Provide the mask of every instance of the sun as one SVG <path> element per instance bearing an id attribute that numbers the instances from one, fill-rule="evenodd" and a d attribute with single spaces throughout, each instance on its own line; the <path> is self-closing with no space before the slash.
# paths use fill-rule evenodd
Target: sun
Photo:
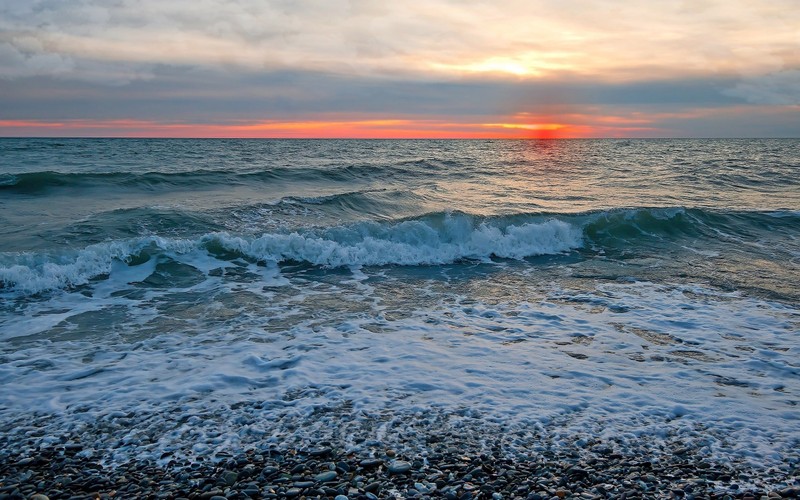
<path id="1" fill-rule="evenodd" d="M 538 139 L 554 139 L 562 137 L 567 127 L 566 125 L 557 123 L 546 123 L 542 124 L 535 124 L 529 128 L 531 138 Z"/>
<path id="2" fill-rule="evenodd" d="M 554 139 L 563 137 L 567 125 L 559 123 L 491 123 L 483 125 L 487 127 L 509 129 L 516 129 L 525 132 L 521 137 L 533 139 Z"/>

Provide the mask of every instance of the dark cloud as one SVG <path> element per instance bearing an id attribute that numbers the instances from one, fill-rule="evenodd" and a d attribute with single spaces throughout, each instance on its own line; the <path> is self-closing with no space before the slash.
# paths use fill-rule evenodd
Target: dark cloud
<path id="1" fill-rule="evenodd" d="M 723 92 L 727 95 L 743 99 L 750 103 L 781 106 L 785 105 L 800 106 L 800 70 L 787 70 L 763 75 L 746 78 Z"/>
<path id="2" fill-rule="evenodd" d="M 545 82 L 470 80 L 441 82 L 355 78 L 312 72 L 281 72 L 257 74 L 224 73 L 164 67 L 156 70 L 152 79 L 135 81 L 123 86 L 91 85 L 81 82 L 42 77 L 0 81 L 0 106 L 9 119 L 107 119 L 130 118 L 148 120 L 183 120 L 187 121 L 256 120 L 271 117 L 282 118 L 330 113 L 379 114 L 387 117 L 405 115 L 434 117 L 468 115 L 504 115 L 533 111 L 542 106 L 646 106 L 650 110 L 697 106 L 708 107 L 731 105 L 742 101 L 738 97 L 723 94 L 722 90 L 735 84 L 733 80 L 692 80 L 612 84 L 588 81 Z"/>

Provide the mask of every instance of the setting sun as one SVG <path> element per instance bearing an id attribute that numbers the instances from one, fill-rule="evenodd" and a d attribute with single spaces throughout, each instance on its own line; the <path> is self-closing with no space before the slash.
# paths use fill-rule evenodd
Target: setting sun
<path id="1" fill-rule="evenodd" d="M 501 124 L 485 124 L 486 127 L 493 128 L 513 129 L 517 130 L 526 131 L 524 137 L 536 139 L 551 139 L 565 137 L 569 137 L 569 126 L 567 125 L 554 123 L 534 124 L 503 123 Z"/>

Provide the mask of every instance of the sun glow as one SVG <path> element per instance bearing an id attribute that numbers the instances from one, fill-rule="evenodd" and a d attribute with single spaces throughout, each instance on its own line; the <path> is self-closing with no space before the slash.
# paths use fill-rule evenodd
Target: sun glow
<path id="1" fill-rule="evenodd" d="M 569 126 L 565 124 L 555 123 L 495 123 L 493 124 L 485 124 L 484 127 L 529 131 L 525 135 L 526 138 L 537 139 L 552 139 L 570 136 L 569 130 Z"/>
<path id="2" fill-rule="evenodd" d="M 266 138 L 412 138 L 535 139 L 609 137 L 653 137 L 669 135 L 672 131 L 658 126 L 663 120 L 698 119 L 732 120 L 741 117 L 775 113 L 771 107 L 742 106 L 731 108 L 698 108 L 688 111 L 674 111 L 658 113 L 624 112 L 618 109 L 590 108 L 580 109 L 565 107 L 559 109 L 544 106 L 537 112 L 522 111 L 509 115 L 464 117 L 463 121 L 426 119 L 405 115 L 393 117 L 333 115 L 306 117 L 301 120 L 243 120 L 203 123 L 127 119 L 91 120 L 20 120 L 0 119 L 0 136 L 103 137 Z M 785 110 L 786 116 L 792 116 L 793 110 Z"/>
<path id="3" fill-rule="evenodd" d="M 533 75 L 541 74 L 536 69 L 529 67 L 522 63 L 514 60 L 496 57 L 482 62 L 465 65 L 461 69 L 472 72 L 496 72 L 513 74 L 518 76 Z"/>
<path id="4" fill-rule="evenodd" d="M 552 123 L 538 124 L 528 124 L 506 123 L 501 123 L 499 124 L 484 124 L 484 126 L 489 127 L 494 127 L 515 129 L 536 130 L 558 130 L 567 127 L 567 125 L 561 124 Z"/>
<path id="5" fill-rule="evenodd" d="M 571 69 L 571 65 L 565 62 L 571 54 L 556 52 L 544 54 L 526 52 L 512 57 L 502 56 L 495 56 L 474 62 L 460 63 L 435 63 L 431 65 L 435 69 L 448 72 L 479 73 L 493 73 L 514 75 L 520 77 L 533 77 L 544 76 L 550 72 Z"/>

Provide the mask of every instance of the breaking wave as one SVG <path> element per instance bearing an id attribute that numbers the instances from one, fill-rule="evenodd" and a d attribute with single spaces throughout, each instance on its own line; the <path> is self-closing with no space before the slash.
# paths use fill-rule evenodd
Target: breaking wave
<path id="1" fill-rule="evenodd" d="M 591 212 L 579 214 L 517 214 L 505 216 L 482 217 L 461 213 L 434 213 L 406 220 L 387 222 L 362 222 L 323 228 L 312 228 L 252 235 L 236 235 L 224 232 L 213 232 L 185 239 L 150 236 L 101 243 L 60 253 L 0 253 L 0 288 L 31 294 L 53 289 L 75 287 L 108 274 L 116 262 L 136 266 L 158 255 L 177 256 L 197 251 L 219 260 L 243 259 L 265 263 L 300 263 L 322 267 L 398 265 L 402 266 L 443 265 L 466 261 L 489 261 L 493 259 L 522 259 L 535 256 L 560 254 L 580 249 L 609 250 L 622 248 L 629 253 L 635 253 L 638 247 L 652 246 L 687 238 L 692 240 L 753 239 L 764 233 L 793 232 L 800 224 L 800 214 L 791 211 L 763 213 L 744 212 L 722 213 L 680 208 L 642 208 Z"/>
<path id="2" fill-rule="evenodd" d="M 554 219 L 515 224 L 499 219 L 482 220 L 465 214 L 434 214 L 420 218 L 392 223 L 365 222 L 323 229 L 281 233 L 267 233 L 257 237 L 236 236 L 225 233 L 209 233 L 194 239 L 172 239 L 153 236 L 96 244 L 77 251 L 60 254 L 5 254 L 0 257 L 0 282 L 4 287 L 30 294 L 52 289 L 79 286 L 110 272 L 115 262 L 137 265 L 160 253 L 179 255 L 202 249 L 213 257 L 225 260 L 240 258 L 272 263 L 299 262 L 324 267 L 402 265 L 432 265 L 447 264 L 465 260 L 488 260 L 493 257 L 519 259 L 531 256 L 565 252 L 583 245 L 581 229 L 569 223 Z"/>

